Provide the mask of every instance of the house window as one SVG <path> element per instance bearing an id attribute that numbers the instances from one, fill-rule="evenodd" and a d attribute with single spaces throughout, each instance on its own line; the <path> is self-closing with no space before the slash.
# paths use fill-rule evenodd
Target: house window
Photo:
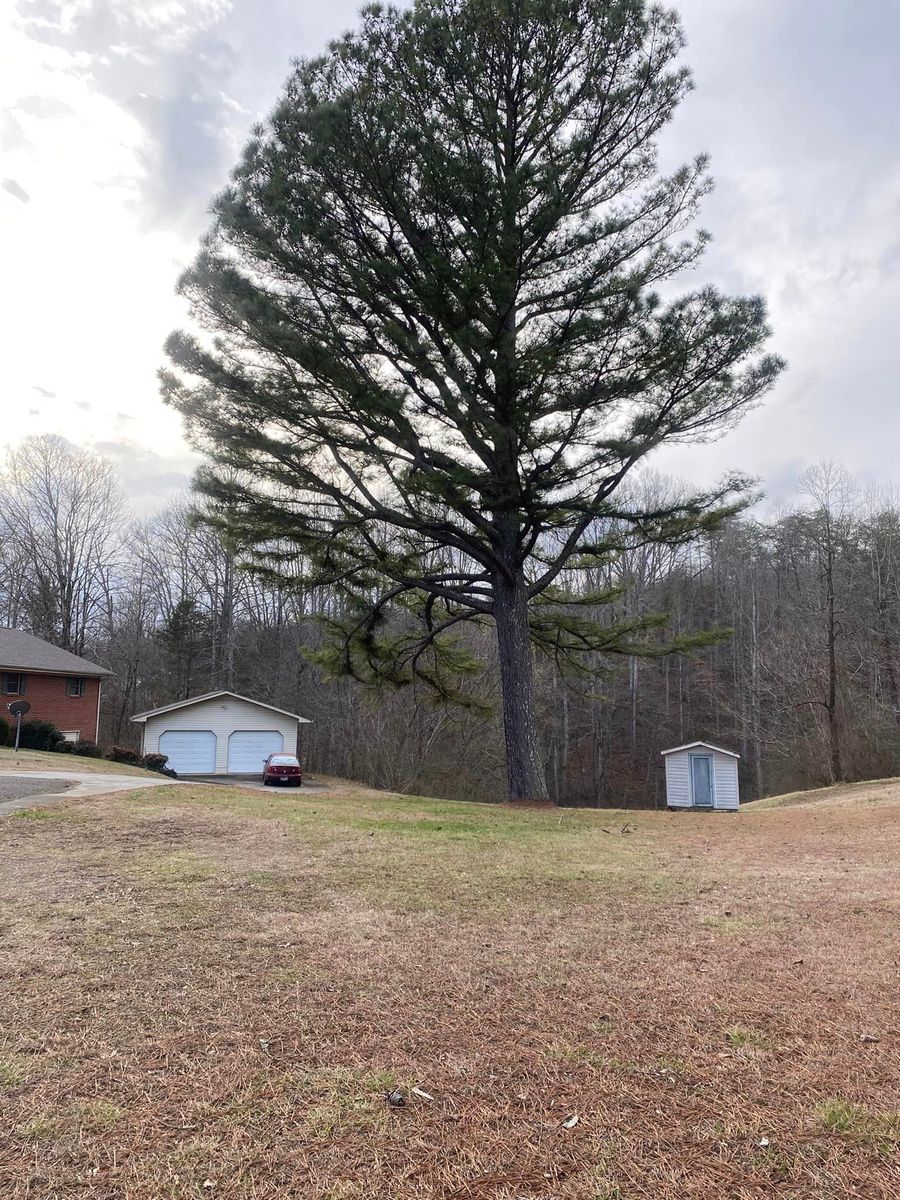
<path id="1" fill-rule="evenodd" d="M 6 695 L 22 695 L 25 691 L 25 675 L 20 673 L 4 672 L 0 676 L 0 691 Z"/>
<path id="2" fill-rule="evenodd" d="M 80 731 L 75 730 L 73 731 L 61 731 L 63 742 L 76 743 L 80 740 Z"/>
<path id="3" fill-rule="evenodd" d="M 66 694 L 71 697 L 82 697 L 85 693 L 85 679 L 82 677 L 68 677 L 66 681 Z"/>

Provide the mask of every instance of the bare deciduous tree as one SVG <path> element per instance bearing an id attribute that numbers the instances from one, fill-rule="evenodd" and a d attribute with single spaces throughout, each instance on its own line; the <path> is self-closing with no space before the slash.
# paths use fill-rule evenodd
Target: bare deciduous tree
<path id="1" fill-rule="evenodd" d="M 76 448 L 55 434 L 25 439 L 20 446 L 9 453 L 3 478 L 0 510 L 3 538 L 20 565 L 19 614 L 26 615 L 35 632 L 78 654 L 83 651 L 92 620 L 108 601 L 116 572 L 123 507 L 113 469 L 105 460 Z"/>

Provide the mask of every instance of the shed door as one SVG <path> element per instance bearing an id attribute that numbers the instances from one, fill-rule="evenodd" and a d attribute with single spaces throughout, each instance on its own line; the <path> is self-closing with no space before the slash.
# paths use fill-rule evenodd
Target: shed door
<path id="1" fill-rule="evenodd" d="M 228 773 L 233 774 L 250 774 L 261 773 L 266 759 L 269 755 L 283 751 L 283 736 L 279 730 L 266 731 L 235 731 L 230 735 L 228 745 Z"/>
<path id="2" fill-rule="evenodd" d="M 216 735 L 210 730 L 185 731 L 179 730 L 171 730 L 163 733 L 159 740 L 159 752 L 169 757 L 168 765 L 180 775 L 202 775 L 215 773 Z"/>
<path id="3" fill-rule="evenodd" d="M 711 756 L 703 755 L 690 755 L 691 769 L 692 802 L 695 807 L 712 808 L 714 804 L 713 783 L 713 761 Z"/>

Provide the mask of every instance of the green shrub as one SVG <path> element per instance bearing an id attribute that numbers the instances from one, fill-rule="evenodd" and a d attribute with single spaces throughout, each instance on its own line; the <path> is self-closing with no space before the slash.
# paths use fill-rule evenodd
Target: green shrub
<path id="1" fill-rule="evenodd" d="M 141 765 L 141 756 L 133 750 L 123 747 L 115 746 L 105 754 L 105 758 L 110 761 L 136 766 Z"/>
<path id="2" fill-rule="evenodd" d="M 11 744 L 10 735 L 10 725 L 6 718 L 0 717 L 0 747 L 6 746 Z"/>
<path id="3" fill-rule="evenodd" d="M 62 732 L 50 721 L 30 720 L 22 722 L 20 738 L 20 748 L 36 750 L 53 751 L 63 740 Z M 12 739 L 14 744 L 15 738 L 14 733 Z"/>
<path id="4" fill-rule="evenodd" d="M 86 739 L 82 739 L 74 743 L 74 752 L 76 755 L 93 758 L 99 758 L 103 757 L 103 752 L 100 746 L 92 741 Z"/>
<path id="5" fill-rule="evenodd" d="M 55 747 L 55 753 L 71 754 L 75 754 L 75 743 L 67 740 L 64 740 Z"/>

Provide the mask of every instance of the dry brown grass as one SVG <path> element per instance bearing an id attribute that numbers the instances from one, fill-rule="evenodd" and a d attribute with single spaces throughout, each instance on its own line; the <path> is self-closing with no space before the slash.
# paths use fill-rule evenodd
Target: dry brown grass
<path id="1" fill-rule="evenodd" d="M 324 1198 L 654 1200 L 895 1198 L 900 1192 L 900 1015 L 897 1011 L 900 785 L 823 804 L 749 809 L 738 816 L 511 811 L 388 796 L 357 789 L 307 796 L 188 785 L 62 804 L 39 816 L 0 821 L 0 1194 L 7 1200 L 142 1200 Z M 384 1095 L 399 1085 L 410 1102 L 391 1109 Z"/>
<path id="2" fill-rule="evenodd" d="M 139 767 L 67 753 L 56 753 L 45 751 L 21 750 L 17 752 L 13 748 L 0 747 L 0 769 L 22 773 L 33 771 L 64 771 L 107 774 L 120 774 L 144 776 L 153 775 Z"/>

